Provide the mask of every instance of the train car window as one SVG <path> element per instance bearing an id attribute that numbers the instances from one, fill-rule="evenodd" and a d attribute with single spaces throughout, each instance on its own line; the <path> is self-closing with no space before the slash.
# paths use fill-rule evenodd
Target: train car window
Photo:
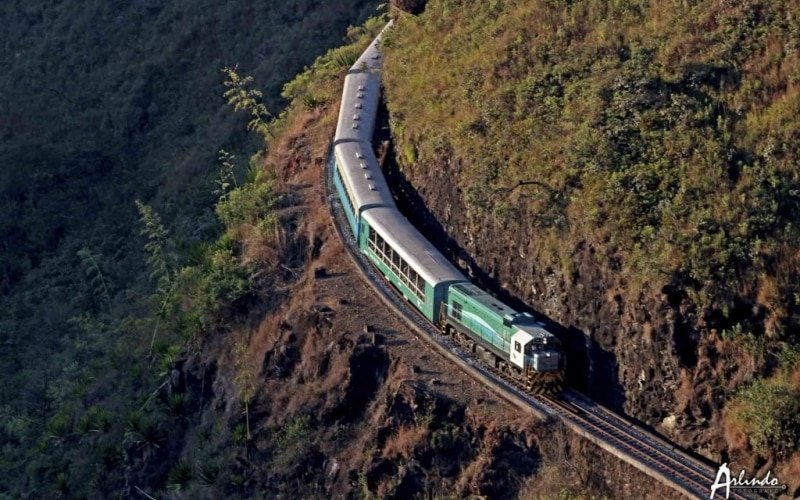
<path id="1" fill-rule="evenodd" d="M 521 346 L 521 344 L 517 341 L 514 342 L 514 347 L 516 352 L 520 352 L 522 351 Z"/>
<path id="2" fill-rule="evenodd" d="M 368 234 L 368 243 L 369 247 L 378 258 L 391 269 L 392 273 L 398 276 L 402 283 L 406 284 L 411 291 L 421 300 L 424 300 L 424 282 L 414 270 L 410 266 L 374 229 L 370 226 Z"/>
<path id="3" fill-rule="evenodd" d="M 462 317 L 462 305 L 458 302 L 454 301 L 452 310 L 453 316 L 455 319 L 461 321 Z"/>

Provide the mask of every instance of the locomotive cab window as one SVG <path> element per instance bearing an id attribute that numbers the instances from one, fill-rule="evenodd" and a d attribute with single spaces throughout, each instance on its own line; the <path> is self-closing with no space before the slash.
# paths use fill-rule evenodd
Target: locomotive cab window
<path id="1" fill-rule="evenodd" d="M 515 351 L 519 353 L 520 352 L 522 352 L 522 350 L 520 342 L 516 341 L 515 340 L 514 345 Z"/>
<path id="2" fill-rule="evenodd" d="M 459 303 L 454 301 L 453 304 L 453 317 L 457 320 L 461 321 L 462 317 L 462 304 Z"/>

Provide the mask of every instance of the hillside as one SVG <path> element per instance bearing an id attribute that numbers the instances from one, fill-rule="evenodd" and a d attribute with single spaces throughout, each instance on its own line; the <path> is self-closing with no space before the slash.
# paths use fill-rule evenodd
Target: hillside
<path id="1" fill-rule="evenodd" d="M 437 356 L 384 307 L 352 268 L 330 222 L 322 189 L 323 168 L 334 127 L 344 73 L 386 21 L 377 17 L 347 30 L 347 45 L 326 52 L 281 89 L 289 105 L 274 121 L 261 114 L 258 80 L 228 70 L 211 89 L 259 116 L 250 141 L 260 147 L 246 172 L 237 157 L 221 153 L 219 165 L 210 164 L 206 187 L 201 177 L 176 183 L 177 191 L 168 197 L 170 182 L 154 183 L 155 195 L 138 204 L 138 220 L 116 222 L 138 249 L 127 272 L 142 283 L 120 284 L 108 269 L 113 260 L 93 248 L 78 254 L 85 290 L 51 276 L 56 265 L 46 259 L 11 285 L 6 299 L 21 312 L 7 320 L 15 335 L 4 334 L 3 362 L 9 366 L 0 423 L 0 498 L 114 498 L 299 498 L 303 497 L 390 498 L 465 496 L 570 498 L 597 495 L 638 498 L 648 494 L 672 494 L 553 421 L 537 421 L 518 412 Z M 74 316 L 63 325 L 53 319 L 54 330 L 24 330 L 55 306 Z M 36 287 L 77 299 L 73 302 L 28 302 Z M 191 216 L 191 189 L 208 190 L 207 214 Z M 239 120 L 230 130 L 239 156 L 249 142 L 240 137 L 246 126 Z M 365 324 L 374 329 L 379 342 L 363 334 Z M 97 193 L 114 189 L 95 180 Z M 72 270 L 61 261 L 63 276 Z M 52 255 L 62 254 L 60 242 Z"/>
<path id="2" fill-rule="evenodd" d="M 164 313 L 148 264 L 135 199 L 151 205 L 169 229 L 168 257 L 180 264 L 199 258 L 203 242 L 218 237 L 221 227 L 214 212 L 219 149 L 234 151 L 236 176 L 244 179 L 249 156 L 264 147 L 262 139 L 245 131 L 245 116 L 232 112 L 223 97 L 224 66 L 235 66 L 258 79 L 267 108 L 277 115 L 287 103 L 280 95 L 283 85 L 328 48 L 341 43 L 349 25 L 361 23 L 378 3 L 358 0 L 322 5 L 311 1 L 273 2 L 196 2 L 10 1 L 0 3 L 0 324 L 0 448 L 0 494 L 36 492 L 47 498 L 57 483 L 89 496 L 89 478 L 100 475 L 118 487 L 120 465 L 111 472 L 93 470 L 97 455 L 118 463 L 127 418 L 162 381 L 158 376 L 175 355 L 175 336 L 159 327 L 158 312 Z M 103 435 L 96 447 L 85 448 L 59 438 L 71 434 L 76 426 L 86 435 Z"/>
<path id="3" fill-rule="evenodd" d="M 381 303 L 354 270 L 330 223 L 322 181 L 346 70 L 386 21 L 373 2 L 192 3 L 11 0 L 0 5 L 0 167 L 0 451 L 0 498 L 451 498 L 673 498 L 676 494 L 553 421 L 526 416 L 440 358 Z M 475 280 L 512 303 L 549 315 L 569 352 L 570 383 L 701 453 L 739 465 L 771 468 L 800 495 L 798 356 L 797 126 L 800 33 L 796 2 L 731 6 L 727 3 L 665 4 L 656 9 L 643 2 L 453 1 L 397 0 L 419 17 L 389 9 L 399 22 L 385 44 L 387 107 L 379 137 L 395 136 L 388 172 L 403 209 Z"/>
<path id="4" fill-rule="evenodd" d="M 799 409 L 800 273 L 800 25 L 798 2 L 601 2 L 502 1 L 485 2 L 430 0 L 420 16 L 402 14 L 388 39 L 385 83 L 397 164 L 393 176 L 407 213 L 412 213 L 427 235 L 488 289 L 552 318 L 568 349 L 570 383 L 593 397 L 636 418 L 699 453 L 750 468 L 782 464 L 783 478 L 794 476 L 786 467 L 798 464 Z"/>

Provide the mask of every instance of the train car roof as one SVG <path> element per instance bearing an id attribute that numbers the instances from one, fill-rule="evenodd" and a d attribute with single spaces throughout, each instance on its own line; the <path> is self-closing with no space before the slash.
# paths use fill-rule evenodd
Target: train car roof
<path id="1" fill-rule="evenodd" d="M 466 297 L 478 304 L 485 310 L 495 314 L 508 321 L 509 324 L 526 333 L 533 339 L 540 339 L 553 336 L 553 334 L 544 328 L 544 325 L 527 312 L 518 312 L 509 306 L 471 282 L 455 284 L 452 288 Z"/>
<path id="2" fill-rule="evenodd" d="M 382 37 L 385 32 L 394 22 L 390 20 L 353 65 L 350 69 L 350 71 L 377 71 L 381 69 L 383 58 L 380 49 L 380 44 Z"/>
<path id="3" fill-rule="evenodd" d="M 514 315 L 516 311 L 474 284 L 470 282 L 454 285 L 454 289 L 489 311 L 502 318 L 507 315 Z"/>
<path id="4" fill-rule="evenodd" d="M 513 324 L 520 330 L 528 334 L 534 339 L 538 339 L 555 338 L 555 335 L 538 324 L 517 324 Z"/>
<path id="5" fill-rule="evenodd" d="M 372 140 L 380 97 L 380 79 L 377 74 L 367 73 L 354 73 L 346 75 L 334 141 L 353 140 L 368 142 Z"/>
<path id="6" fill-rule="evenodd" d="M 351 194 L 355 209 L 358 214 L 365 208 L 380 206 L 396 207 L 394 200 L 371 146 L 358 142 L 347 142 L 337 144 L 334 148 L 334 153 L 341 176 L 347 190 Z"/>
<path id="7" fill-rule="evenodd" d="M 466 281 L 465 277 L 396 209 L 384 208 L 374 208 L 364 212 L 363 217 L 381 236 L 425 281 L 434 286 L 443 282 Z"/>

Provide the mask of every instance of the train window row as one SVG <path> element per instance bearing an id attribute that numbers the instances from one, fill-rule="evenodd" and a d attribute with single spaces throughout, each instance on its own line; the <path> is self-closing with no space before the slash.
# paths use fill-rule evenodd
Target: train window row
<path id="1" fill-rule="evenodd" d="M 359 220 L 359 215 L 358 204 L 356 203 L 351 191 L 347 177 L 343 173 L 344 171 L 337 160 L 337 167 L 340 173 L 339 175 L 344 186 L 345 190 L 351 205 L 351 209 L 356 220 Z"/>
<path id="2" fill-rule="evenodd" d="M 420 300 L 424 300 L 425 280 L 417 274 L 399 254 L 388 244 L 384 240 L 371 226 L 368 233 L 368 246 L 379 259 L 392 270 L 392 271 Z"/>

